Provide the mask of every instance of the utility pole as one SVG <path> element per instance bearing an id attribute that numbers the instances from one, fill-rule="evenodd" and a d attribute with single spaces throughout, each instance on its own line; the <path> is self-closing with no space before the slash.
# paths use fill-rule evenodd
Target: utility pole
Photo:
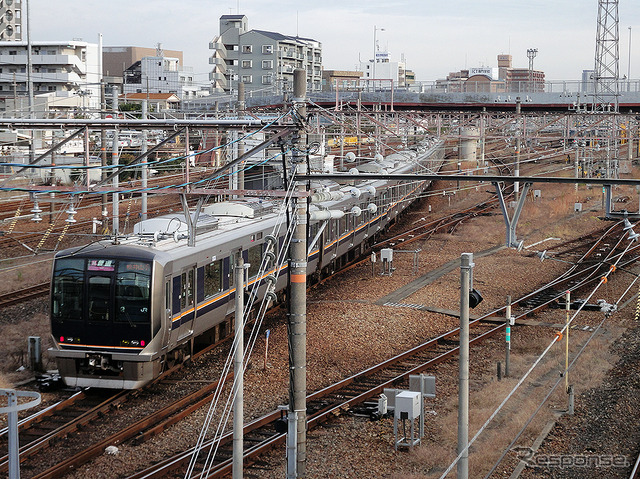
<path id="1" fill-rule="evenodd" d="M 457 466 L 457 479 L 468 479 L 468 454 L 469 404 L 469 305 L 470 283 L 473 265 L 473 253 L 462 253 L 461 258 L 460 297 L 460 322 L 459 345 L 459 396 L 458 419 L 458 444 L 457 451 L 460 456 Z"/>
<path id="2" fill-rule="evenodd" d="M 119 187 L 119 175 L 115 174 L 113 178 L 113 185 L 114 189 L 112 211 L 113 209 L 113 219 L 112 223 L 113 231 L 113 235 L 117 238 L 119 231 L 119 194 L 117 190 Z M 114 132 L 112 142 L 112 166 L 117 170 L 119 163 L 119 149 L 118 145 L 119 141 L 118 129 L 114 127 Z M 112 109 L 114 118 L 117 118 L 118 114 L 118 90 L 115 85 L 112 89 Z"/>
<path id="3" fill-rule="evenodd" d="M 34 97 L 33 86 L 32 69 L 32 54 L 30 30 L 30 3 L 28 0 L 24 0 L 26 13 L 26 25 L 27 47 L 27 83 L 28 97 L 29 113 L 28 118 L 34 118 Z M 32 129 L 30 147 L 30 161 L 32 164 L 35 160 L 35 130 Z"/>
<path id="4" fill-rule="evenodd" d="M 522 134 L 521 127 L 521 102 L 518 98 L 516 101 L 516 162 L 514 176 L 519 177 L 520 175 L 521 147 L 521 138 Z M 520 186 L 520 182 L 514 182 L 514 191 L 516 198 L 516 202 L 519 198 Z"/>
<path id="5" fill-rule="evenodd" d="M 244 275 L 245 268 L 243 255 L 241 250 L 236 253 L 235 270 L 236 293 L 235 300 L 235 341 L 236 349 L 234 359 L 234 396 L 233 406 L 234 410 L 233 419 L 233 454 L 232 479 L 242 479 L 243 475 L 243 376 L 244 339 L 243 337 L 244 331 L 244 323 L 243 319 L 244 307 Z"/>
<path id="6" fill-rule="evenodd" d="M 141 154 L 143 155 L 141 177 L 141 185 L 143 189 L 141 196 L 141 219 L 146 221 L 148 212 L 147 197 L 147 193 L 146 189 L 148 185 L 148 158 L 146 154 L 148 150 L 148 133 L 145 128 L 142 132 L 142 141 Z M 141 100 L 141 115 L 143 120 L 147 120 L 148 103 L 146 99 Z"/>
<path id="7" fill-rule="evenodd" d="M 245 84 L 239 81 L 238 84 L 238 104 L 237 108 L 238 112 L 238 120 L 242 116 L 244 116 L 245 104 Z M 245 170 L 244 166 L 245 162 L 238 165 L 238 184 L 237 188 L 241 190 L 245 189 Z M 238 157 L 244 155 L 244 141 L 238 141 Z M 239 195 L 238 198 L 243 198 L 243 195 Z"/>
<path id="8" fill-rule="evenodd" d="M 509 295 L 507 296 L 506 317 L 506 322 L 505 329 L 506 333 L 505 337 L 506 341 L 505 371 L 505 377 L 510 377 L 510 361 L 511 339 L 511 319 L 512 313 L 511 309 L 512 307 L 511 300 L 511 296 Z"/>
<path id="9" fill-rule="evenodd" d="M 306 474 L 306 300 L 307 268 L 307 201 L 304 197 L 295 202 L 296 213 L 295 218 L 296 224 L 290 248 L 290 299 L 289 322 L 290 362 L 290 403 L 289 412 L 297 413 L 297 444 L 296 477 L 303 478 Z M 306 116 L 306 72 L 302 69 L 295 69 L 294 74 L 294 90 L 293 105 L 298 117 L 299 127 L 294 139 L 294 146 L 292 158 L 292 165 L 295 169 L 294 174 L 306 174 L 306 137 L 304 127 Z M 298 183 L 297 187 L 299 191 L 306 192 L 306 184 Z"/>
<path id="10" fill-rule="evenodd" d="M 106 131 L 103 127 L 101 130 L 101 159 L 102 173 L 101 178 L 104 182 L 108 176 L 107 169 L 107 157 L 106 144 L 107 140 Z M 106 99 L 104 79 L 102 77 L 100 86 L 101 90 L 101 118 L 104 119 L 106 110 Z M 101 194 L 102 202 L 102 213 L 103 227 L 106 223 L 107 215 L 108 194 Z"/>

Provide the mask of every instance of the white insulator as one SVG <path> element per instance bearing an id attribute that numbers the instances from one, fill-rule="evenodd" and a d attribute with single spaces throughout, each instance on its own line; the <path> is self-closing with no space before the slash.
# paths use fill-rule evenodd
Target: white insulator
<path id="1" fill-rule="evenodd" d="M 277 239 L 272 235 L 266 235 L 265 238 L 265 242 L 269 245 L 275 246 L 277 243 Z"/>
<path id="2" fill-rule="evenodd" d="M 349 193 L 350 191 L 351 196 L 355 198 L 360 198 L 361 194 L 361 190 L 357 188 L 353 187 L 354 188 L 350 188 Z"/>
<path id="3" fill-rule="evenodd" d="M 370 203 L 367 207 L 367 209 L 371 214 L 375 214 L 377 211 L 377 205 L 373 204 L 375 203 Z"/>
<path id="4" fill-rule="evenodd" d="M 272 285 L 276 284 L 277 279 L 276 278 L 274 275 L 270 274 L 265 279 L 266 282 L 272 284 Z"/>
<path id="5" fill-rule="evenodd" d="M 316 211 L 310 212 L 309 216 L 310 220 L 315 221 L 322 221 L 332 219 L 339 219 L 345 216 L 344 211 L 336 210 L 320 210 Z"/>
<path id="6" fill-rule="evenodd" d="M 274 253 L 270 251 L 268 251 L 265 253 L 265 257 L 267 260 L 267 262 L 271 264 L 275 263 L 276 257 Z"/>
<path id="7" fill-rule="evenodd" d="M 367 193 L 371 196 L 375 196 L 376 192 L 376 190 L 374 186 L 371 185 L 367 185 L 363 187 L 362 186 L 361 191 Z"/>
<path id="8" fill-rule="evenodd" d="M 173 238 L 176 243 L 183 239 L 184 239 L 188 238 L 188 234 L 180 233 L 177 231 L 175 231 L 173 235 Z"/>
<path id="9" fill-rule="evenodd" d="M 334 191 L 330 192 L 318 192 L 311 195 L 311 203 L 320 203 L 328 201 L 338 201 L 344 199 L 344 193 L 340 191 Z"/>
<path id="10" fill-rule="evenodd" d="M 358 217 L 361 215 L 362 211 L 360 207 L 356 206 L 354 206 L 350 211 L 351 214 L 357 217 Z"/>
<path id="11" fill-rule="evenodd" d="M 356 155 L 352 152 L 348 152 L 345 156 L 345 160 L 348 162 L 355 162 L 356 158 Z"/>
<path id="12" fill-rule="evenodd" d="M 277 297 L 275 293 L 270 291 L 265 294 L 265 300 L 267 303 L 268 304 L 270 302 L 274 303 L 277 301 Z"/>
<path id="13" fill-rule="evenodd" d="M 350 170 L 349 168 L 348 174 L 353 175 L 357 175 L 359 174 L 359 170 L 356 168 L 351 168 Z"/>
<path id="14" fill-rule="evenodd" d="M 382 162 L 384 159 L 383 155 L 382 155 L 379 153 L 377 153 L 374 157 L 374 161 L 378 162 Z"/>
<path id="15" fill-rule="evenodd" d="M 327 201 L 329 201 L 330 197 L 330 194 L 326 192 L 318 192 L 311 195 L 310 201 L 311 199 L 311 203 L 319 203 Z"/>

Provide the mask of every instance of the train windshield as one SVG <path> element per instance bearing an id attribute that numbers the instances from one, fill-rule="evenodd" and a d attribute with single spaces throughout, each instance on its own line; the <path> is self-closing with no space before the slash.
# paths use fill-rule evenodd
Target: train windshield
<path id="1" fill-rule="evenodd" d="M 96 322 L 145 323 L 150 322 L 150 302 L 151 264 L 146 262 L 110 259 L 87 259 L 65 258 L 56 260 L 53 276 L 52 301 L 52 319 L 60 321 L 68 320 Z"/>
<path id="2" fill-rule="evenodd" d="M 52 317 L 57 320 L 82 320 L 83 302 L 84 297 L 83 292 L 85 263 L 85 259 L 58 259 L 55 264 L 55 268 L 53 276 L 52 301 Z"/>

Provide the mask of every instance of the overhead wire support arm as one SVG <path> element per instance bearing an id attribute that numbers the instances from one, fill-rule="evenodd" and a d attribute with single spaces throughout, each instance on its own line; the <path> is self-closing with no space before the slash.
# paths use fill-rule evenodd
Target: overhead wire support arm
<path id="1" fill-rule="evenodd" d="M 47 129 L 70 128 L 81 128 L 88 127 L 94 129 L 116 129 L 121 127 L 131 129 L 169 129 L 185 127 L 189 127 L 193 129 L 218 127 L 233 128 L 260 127 L 269 127 L 269 122 L 265 120 L 220 119 L 216 120 L 151 119 L 145 120 L 137 119 L 133 120 L 129 119 L 65 119 L 61 120 L 41 119 L 30 119 L 0 118 L 0 128 L 21 129 Z M 283 127 L 276 124 L 269 128 Z"/>
<path id="2" fill-rule="evenodd" d="M 532 185 L 532 182 L 525 182 L 522 190 L 521 195 L 516 204 L 515 210 L 512 218 L 510 219 L 507 211 L 503 194 L 499 182 L 493 182 L 502 212 L 506 227 L 506 247 L 520 247 L 517 241 L 516 232 L 517 224 L 529 190 Z"/>

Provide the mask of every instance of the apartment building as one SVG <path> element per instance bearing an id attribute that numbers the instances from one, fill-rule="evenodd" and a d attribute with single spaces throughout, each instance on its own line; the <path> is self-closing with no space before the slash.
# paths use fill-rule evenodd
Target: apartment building
<path id="1" fill-rule="evenodd" d="M 68 42 L 32 42 L 32 69 L 31 78 L 35 98 L 42 97 L 35 103 L 42 105 L 47 104 L 46 108 L 75 109 L 87 109 L 100 108 L 100 91 L 99 52 L 97 44 L 80 41 Z M 0 109 L 11 109 L 10 104 L 16 109 L 27 101 L 28 87 L 27 60 L 27 44 L 23 41 L 0 41 L 0 104 Z"/>
<path id="2" fill-rule="evenodd" d="M 209 62 L 214 66 L 210 76 L 213 91 L 236 92 L 238 82 L 244 83 L 246 92 L 266 92 L 277 93 L 292 89 L 293 81 L 293 71 L 300 68 L 307 71 L 308 91 L 320 91 L 322 87 L 322 47 L 320 42 L 307 38 L 290 36 L 262 30 L 248 30 L 248 18 L 244 15 L 222 15 L 219 22 L 220 34 L 208 45 L 213 52 Z"/>

